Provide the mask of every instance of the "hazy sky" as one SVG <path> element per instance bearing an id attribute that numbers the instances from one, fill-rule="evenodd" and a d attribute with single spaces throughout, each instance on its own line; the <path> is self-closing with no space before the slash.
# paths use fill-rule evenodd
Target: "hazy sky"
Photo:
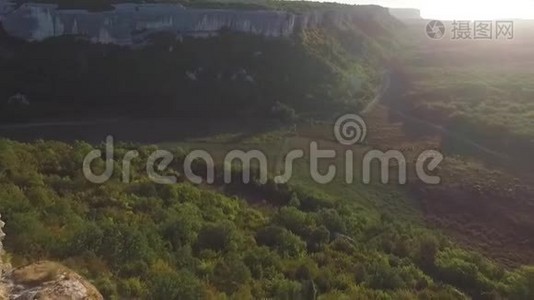
<path id="1" fill-rule="evenodd" d="M 431 19 L 471 19 L 473 20 L 519 18 L 534 19 L 534 0 L 439 0 L 332 0 L 336 2 L 340 2 L 358 4 L 376 4 L 391 7 L 415 7 L 421 10 L 423 17 Z"/>

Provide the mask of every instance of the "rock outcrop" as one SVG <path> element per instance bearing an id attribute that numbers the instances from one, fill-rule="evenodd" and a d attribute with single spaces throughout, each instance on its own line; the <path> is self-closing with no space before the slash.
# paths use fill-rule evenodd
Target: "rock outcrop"
<path id="1" fill-rule="evenodd" d="M 37 299 L 44 300 L 69 299 L 76 300 L 102 300 L 103 298 L 96 288 L 82 277 L 71 270 L 57 263 L 46 261 L 36 263 L 15 269 L 8 272 L 2 279 L 2 283 L 4 286 L 4 292 L 8 296 L 4 299 L 17 300 Z"/>
<path id="2" fill-rule="evenodd" d="M 42 261 L 14 269 L 7 263 L 0 261 L 2 272 L 0 280 L 0 300 L 31 300 L 35 299 L 44 300 L 56 300 L 61 299 L 68 300 L 103 300 L 102 296 L 94 286 L 82 277 L 71 270 L 57 263 L 46 261 Z M 2 229 L 4 224 L 0 219 L 0 253 L 4 254 L 2 241 L 5 235 Z"/>
<path id="3" fill-rule="evenodd" d="M 156 32 L 170 32 L 178 35 L 209 36 L 216 34 L 223 29 L 238 32 L 252 33 L 269 37 L 282 37 L 289 36 L 299 29 L 304 28 L 318 26 L 328 22 L 340 25 L 345 21 L 351 21 L 355 18 L 362 17 L 373 17 L 369 12 L 381 11 L 382 8 L 374 7 L 365 10 L 365 15 L 355 14 L 353 9 L 343 10 L 344 9 L 313 11 L 300 14 L 280 11 L 260 10 L 195 9 L 187 8 L 177 4 L 134 4 L 128 3 L 115 5 L 114 10 L 98 12 L 93 12 L 82 10 L 69 10 L 59 9 L 57 5 L 49 4 L 26 3 L 17 8 L 4 2 L 0 11 L 0 20 L 6 32 L 10 35 L 30 41 L 39 41 L 51 37 L 66 35 L 79 35 L 87 37 L 93 42 L 126 45 L 141 43 L 148 34 Z"/>

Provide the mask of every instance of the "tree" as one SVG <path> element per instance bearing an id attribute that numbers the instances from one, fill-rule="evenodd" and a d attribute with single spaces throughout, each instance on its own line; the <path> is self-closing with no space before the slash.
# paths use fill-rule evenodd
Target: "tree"
<path id="1" fill-rule="evenodd" d="M 297 114 L 296 114 L 295 110 L 287 105 L 277 101 L 272 107 L 271 110 L 271 115 L 276 118 L 280 121 L 284 123 L 290 123 L 294 122 L 297 118 Z"/>
<path id="2" fill-rule="evenodd" d="M 319 250 L 330 242 L 330 232 L 325 226 L 321 225 L 321 226 L 313 230 L 313 231 L 308 239 L 308 249 L 312 250 L 313 251 L 319 251 Z"/>
<path id="3" fill-rule="evenodd" d="M 176 206 L 168 220 L 166 220 L 162 226 L 162 233 L 164 238 L 170 242 L 174 250 L 177 250 L 185 245 L 189 245 L 195 242 L 202 225 L 202 221 L 198 207 L 190 203 L 184 203 Z"/>
<path id="4" fill-rule="evenodd" d="M 518 270 L 510 275 L 507 279 L 509 283 L 509 287 L 507 292 L 510 299 L 534 299 L 534 267 L 523 267 Z"/>
<path id="5" fill-rule="evenodd" d="M 201 282 L 191 273 L 184 270 L 174 272 L 170 272 L 162 273 L 152 272 L 149 278 L 150 299 L 188 300 L 203 299 L 203 290 Z"/>
<path id="6" fill-rule="evenodd" d="M 255 279 L 265 279 L 263 278 L 271 279 L 281 272 L 282 268 L 282 263 L 280 258 L 277 254 L 266 247 L 257 247 L 251 249 L 245 253 L 243 260 L 251 272 L 252 277 Z"/>
<path id="7" fill-rule="evenodd" d="M 294 207 L 282 207 L 278 212 L 273 218 L 274 223 L 286 228 L 293 233 L 298 235 L 304 237 L 308 236 L 312 226 L 314 225 L 313 219 L 306 213 L 300 211 Z"/>
<path id="8" fill-rule="evenodd" d="M 200 249 L 208 249 L 216 251 L 227 251 L 232 249 L 236 246 L 234 245 L 236 236 L 235 228 L 233 224 L 228 222 L 221 222 L 217 223 L 210 223 L 203 226 L 199 233 L 197 243 L 197 247 Z"/>
<path id="9" fill-rule="evenodd" d="M 429 235 L 423 235 L 419 240 L 419 246 L 417 250 L 416 256 L 416 260 L 423 269 L 427 270 L 433 270 L 435 263 L 436 256 L 439 250 L 439 243 L 437 239 L 433 236 Z"/>
<path id="10" fill-rule="evenodd" d="M 343 234 L 346 233 L 346 227 L 345 223 L 343 219 L 335 209 L 323 209 L 319 211 L 318 218 L 318 224 L 324 225 L 330 232 Z"/>
<path id="11" fill-rule="evenodd" d="M 231 255 L 226 257 L 216 265 L 212 276 L 211 280 L 218 289 L 218 290 L 223 291 L 229 295 L 233 294 L 235 292 L 242 286 L 246 284 L 251 278 L 250 270 L 240 258 L 235 255 Z"/>
<path id="12" fill-rule="evenodd" d="M 272 225 L 262 229 L 257 232 L 256 236 L 256 240 L 258 244 L 267 246 L 275 249 L 283 256 L 288 256 L 292 257 L 304 255 L 305 251 L 305 243 L 297 236 L 293 234 L 287 230 L 281 227 Z"/>

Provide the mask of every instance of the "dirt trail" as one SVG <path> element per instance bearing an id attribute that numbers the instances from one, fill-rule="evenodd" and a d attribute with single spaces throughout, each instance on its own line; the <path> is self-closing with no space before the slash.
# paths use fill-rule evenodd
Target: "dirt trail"
<path id="1" fill-rule="evenodd" d="M 0 129 L 26 129 L 35 128 L 37 129 L 45 127 L 73 127 L 77 126 L 96 125 L 112 123 L 116 123 L 120 121 L 119 119 L 108 119 L 104 120 L 84 121 L 69 121 L 47 122 L 38 122 L 19 124 L 12 124 L 0 125 Z"/>
<path id="2" fill-rule="evenodd" d="M 383 76 L 383 82 L 379 88 L 377 94 L 373 100 L 360 112 L 361 115 L 365 115 L 372 111 L 382 100 L 387 94 L 391 86 L 391 80 L 393 76 L 391 72 L 392 71 L 386 70 Z"/>

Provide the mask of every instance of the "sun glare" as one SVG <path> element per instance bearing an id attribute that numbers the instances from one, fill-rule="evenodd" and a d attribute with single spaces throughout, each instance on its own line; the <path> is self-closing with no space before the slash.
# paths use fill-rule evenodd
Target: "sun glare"
<path id="1" fill-rule="evenodd" d="M 356 4 L 375 4 L 387 7 L 400 8 L 417 8 L 421 10 L 422 17 L 427 19 L 448 20 L 471 20 L 520 19 L 534 19 L 534 0 L 311 0 L 314 1 L 338 2 Z"/>
<path id="2" fill-rule="evenodd" d="M 528 19 L 534 17 L 534 1 L 530 0 L 489 1 L 487 0 L 450 0 L 448 1 L 426 1 L 421 4 L 421 11 L 424 18 L 430 19 L 453 20 L 482 20 L 505 19 Z"/>

